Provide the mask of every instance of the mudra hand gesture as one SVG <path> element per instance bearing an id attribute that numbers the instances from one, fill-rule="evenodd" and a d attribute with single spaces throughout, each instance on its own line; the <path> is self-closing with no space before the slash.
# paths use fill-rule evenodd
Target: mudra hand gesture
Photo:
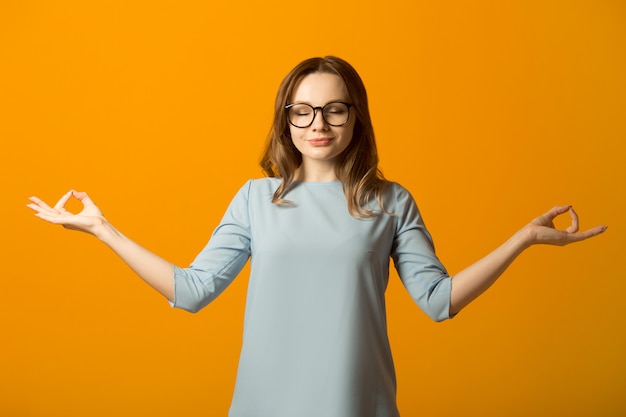
<path id="1" fill-rule="evenodd" d="M 106 221 L 101 211 L 93 202 L 85 192 L 79 192 L 72 190 L 62 196 L 53 207 L 50 206 L 40 199 L 34 196 L 29 198 L 31 202 L 27 206 L 37 212 L 36 216 L 44 220 L 54 224 L 59 224 L 68 229 L 81 231 L 86 233 L 95 234 L 97 228 L 105 223 Z M 82 203 L 83 208 L 77 215 L 66 210 L 65 206 L 72 197 L 75 198 Z"/>
<path id="2" fill-rule="evenodd" d="M 562 246 L 575 242 L 581 241 L 597 235 L 605 231 L 607 226 L 597 226 L 591 229 L 585 231 L 579 232 L 579 224 L 578 217 L 572 206 L 555 206 L 547 212 L 531 221 L 526 227 L 530 234 L 530 244 L 546 244 Z M 564 230 L 556 230 L 553 220 L 557 217 L 569 211 L 571 218 L 571 225 Z"/>

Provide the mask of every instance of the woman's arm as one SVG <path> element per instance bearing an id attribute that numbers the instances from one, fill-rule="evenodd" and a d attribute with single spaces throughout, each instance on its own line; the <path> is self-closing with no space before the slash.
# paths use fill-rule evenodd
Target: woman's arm
<path id="1" fill-rule="evenodd" d="M 172 264 L 142 247 L 129 239 L 111 225 L 85 192 L 68 191 L 53 208 L 35 196 L 30 198 L 31 203 L 26 205 L 37 212 L 35 216 L 54 224 L 59 224 L 68 229 L 85 232 L 93 235 L 106 244 L 146 282 L 170 301 L 174 301 L 174 285 L 173 281 L 174 269 Z M 73 197 L 80 201 L 83 205 L 83 210 L 77 214 L 70 213 L 65 208 L 66 203 Z"/>
<path id="2" fill-rule="evenodd" d="M 513 261 L 526 249 L 532 245 L 539 244 L 546 244 L 563 246 L 567 244 L 584 240 L 597 235 L 605 231 L 607 226 L 598 226 L 583 232 L 578 232 L 578 218 L 571 206 L 558 206 L 553 208 L 545 214 L 533 220 L 498 248 L 480 260 L 455 275 L 452 279 L 452 285 L 450 305 L 450 316 L 457 313 L 491 286 Z M 566 230 L 557 230 L 552 221 L 558 216 L 569 211 L 573 222 Z"/>

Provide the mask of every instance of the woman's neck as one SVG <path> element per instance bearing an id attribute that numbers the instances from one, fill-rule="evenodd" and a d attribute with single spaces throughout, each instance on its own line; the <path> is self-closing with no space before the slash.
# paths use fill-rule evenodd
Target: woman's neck
<path id="1" fill-rule="evenodd" d="M 304 160 L 302 164 L 295 173 L 295 180 L 302 182 L 332 182 L 338 180 L 335 169 L 335 164 L 326 163 L 316 164 L 318 163 L 313 164 L 309 163 L 305 165 Z"/>

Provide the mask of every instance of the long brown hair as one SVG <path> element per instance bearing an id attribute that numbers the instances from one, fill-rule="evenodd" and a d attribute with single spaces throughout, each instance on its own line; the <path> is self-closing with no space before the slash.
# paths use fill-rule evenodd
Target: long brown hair
<path id="1" fill-rule="evenodd" d="M 335 173 L 342 184 L 351 216 L 364 218 L 376 215 L 376 211 L 366 207 L 373 197 L 384 211 L 382 195 L 386 182 L 382 173 L 378 167 L 378 156 L 373 128 L 369 111 L 366 89 L 356 70 L 348 62 L 333 56 L 327 56 L 322 58 L 310 58 L 300 63 L 285 77 L 280 86 L 276 97 L 273 124 L 261 162 L 261 166 L 266 176 L 282 178 L 281 183 L 273 195 L 272 203 L 284 204 L 289 202 L 283 198 L 294 181 L 296 171 L 302 163 L 302 156 L 293 143 L 290 135 L 285 107 L 289 102 L 298 83 L 306 76 L 313 73 L 328 73 L 341 76 L 346 86 L 356 118 L 353 136 L 348 146 L 338 157 Z"/>

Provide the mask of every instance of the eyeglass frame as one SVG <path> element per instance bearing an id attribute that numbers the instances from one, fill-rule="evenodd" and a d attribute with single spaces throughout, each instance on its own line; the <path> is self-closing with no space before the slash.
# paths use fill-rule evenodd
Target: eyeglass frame
<path id="1" fill-rule="evenodd" d="M 321 110 L 322 119 L 328 126 L 338 127 L 346 125 L 349 121 L 351 115 L 350 110 L 353 105 L 354 104 L 341 101 L 332 101 L 327 103 L 323 106 L 317 106 L 315 107 L 307 103 L 293 103 L 285 106 L 284 110 L 287 112 L 287 120 L 289 124 L 297 128 L 307 128 L 311 126 L 314 122 L 317 115 L 317 110 Z M 314 115 L 311 121 L 308 125 L 304 126 L 298 126 L 293 123 L 290 119 L 289 114 L 289 109 L 297 105 L 305 105 L 309 107 L 313 110 Z M 345 122 L 341 124 L 332 124 L 327 121 L 324 115 L 324 109 L 329 105 L 338 103 L 342 104 L 347 107 L 348 111 L 348 116 Z"/>

